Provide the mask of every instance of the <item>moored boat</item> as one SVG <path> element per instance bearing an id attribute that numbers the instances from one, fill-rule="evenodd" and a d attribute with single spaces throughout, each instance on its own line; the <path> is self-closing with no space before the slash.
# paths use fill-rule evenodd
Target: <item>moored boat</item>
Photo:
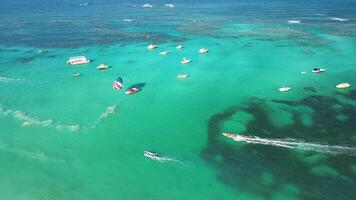
<path id="1" fill-rule="evenodd" d="M 344 89 L 348 88 L 352 85 L 348 83 L 340 83 L 342 84 L 338 84 L 336 87 L 336 88 L 343 89 Z"/>
<path id="2" fill-rule="evenodd" d="M 90 62 L 91 61 L 84 56 L 77 56 L 75 57 L 71 57 L 67 60 L 67 64 L 72 65 L 86 64 Z"/>
<path id="3" fill-rule="evenodd" d="M 314 73 L 319 73 L 327 71 L 323 68 L 315 68 L 311 71 Z"/>
<path id="4" fill-rule="evenodd" d="M 164 51 L 159 53 L 161 55 L 166 55 L 171 53 L 168 51 Z"/>
<path id="5" fill-rule="evenodd" d="M 178 45 L 177 44 L 176 49 L 183 49 L 185 47 L 182 45 Z"/>
<path id="6" fill-rule="evenodd" d="M 127 95 L 134 94 L 140 91 L 140 89 L 138 88 L 134 88 L 136 87 L 128 89 L 125 93 Z"/>
<path id="7" fill-rule="evenodd" d="M 99 64 L 101 65 L 97 66 L 97 70 L 105 70 L 110 68 L 110 66 L 103 64 Z"/>
<path id="8" fill-rule="evenodd" d="M 186 58 L 183 58 L 181 61 L 182 64 L 187 64 L 191 62 L 191 60 Z"/>
<path id="9" fill-rule="evenodd" d="M 148 51 L 149 50 L 152 50 L 158 47 L 156 46 L 158 45 L 151 44 L 147 46 Z"/>
<path id="10" fill-rule="evenodd" d="M 209 50 L 204 48 L 200 48 L 202 49 L 199 49 L 198 53 L 203 54 L 207 53 Z"/>
<path id="11" fill-rule="evenodd" d="M 187 78 L 190 76 L 187 74 L 180 74 L 175 77 L 182 79 Z"/>
<path id="12" fill-rule="evenodd" d="M 290 90 L 292 88 L 288 87 L 282 87 L 278 89 L 280 92 L 286 92 Z"/>
<path id="13" fill-rule="evenodd" d="M 73 73 L 72 76 L 74 77 L 78 77 L 82 75 L 79 73 Z"/>

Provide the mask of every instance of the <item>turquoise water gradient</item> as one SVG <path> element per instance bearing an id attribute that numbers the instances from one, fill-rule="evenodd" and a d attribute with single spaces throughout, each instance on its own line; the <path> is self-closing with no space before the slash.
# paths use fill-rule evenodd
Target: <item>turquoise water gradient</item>
<path id="1" fill-rule="evenodd" d="M 0 126 L 0 200 L 30 200 L 145 199 L 149 200 L 166 199 L 198 200 L 203 199 L 356 199 L 356 89 L 356 31 L 356 1 L 339 1 L 331 2 L 235 1 L 217 2 L 179 1 L 175 2 L 151 1 L 153 8 L 145 9 L 140 1 L 88 1 L 88 6 L 80 6 L 81 1 L 19 1 L 13 2 L 0 0 Z M 298 141 L 304 145 L 298 149 L 233 141 L 220 135 L 224 130 L 253 137 Z M 69 67 L 66 63 L 67 57 L 84 55 L 93 61 L 88 64 Z M 145 150 L 156 152 L 169 161 L 155 161 L 142 156 Z M 124 79 L 124 90 L 112 90 L 113 80 L 119 76 Z M 142 91 L 133 95 L 125 95 L 125 89 L 138 85 Z M 308 147 L 306 143 L 331 147 L 331 152 Z M 343 82 L 351 83 L 351 89 L 339 90 L 334 86 Z M 314 67 L 325 67 L 327 72 L 318 74 L 310 73 Z M 99 71 L 95 68 L 102 63 L 112 66 L 109 70 Z M 293 88 L 284 94 L 277 91 L 282 85 Z M 184 56 L 193 60 L 185 66 L 179 62 Z M 158 49 L 149 51 L 145 48 L 151 43 L 158 44 Z M 177 74 L 190 74 L 188 79 L 176 79 Z M 197 54 L 200 48 L 210 49 L 208 54 Z M 301 24 L 289 24 L 288 20 L 301 20 Z M 166 8 L 165 3 L 174 3 L 176 8 Z M 158 55 L 162 51 L 171 51 L 169 55 Z M 175 49 L 178 44 L 185 45 L 184 49 Z M 72 73 L 81 73 L 81 77 L 72 77 Z M 333 16 L 347 21 L 332 20 Z M 123 19 L 134 19 L 130 23 Z M 342 150 L 332 147 L 341 146 Z"/>

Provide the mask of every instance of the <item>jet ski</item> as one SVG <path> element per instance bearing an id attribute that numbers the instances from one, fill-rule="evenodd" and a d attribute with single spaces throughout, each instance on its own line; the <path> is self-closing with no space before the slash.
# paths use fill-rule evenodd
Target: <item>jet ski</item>
<path id="1" fill-rule="evenodd" d="M 155 160 L 159 160 L 159 157 L 157 153 L 150 152 L 148 151 L 144 151 L 144 156 L 145 156 L 151 159 Z"/>

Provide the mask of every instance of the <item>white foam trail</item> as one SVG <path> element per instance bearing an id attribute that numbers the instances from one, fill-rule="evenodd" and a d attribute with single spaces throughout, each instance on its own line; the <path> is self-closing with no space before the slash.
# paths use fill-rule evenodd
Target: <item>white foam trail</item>
<path id="1" fill-rule="evenodd" d="M 329 18 L 334 21 L 341 21 L 339 22 L 349 21 L 349 19 L 343 18 L 333 17 Z"/>
<path id="2" fill-rule="evenodd" d="M 21 78 L 10 77 L 0 76 L 0 82 L 5 83 L 23 82 L 31 82 L 36 83 L 34 82 L 41 83 L 45 82 L 46 81 L 37 80 L 33 80 Z"/>
<path id="3" fill-rule="evenodd" d="M 42 152 L 34 152 L 11 146 L 2 142 L 0 142 L 0 150 L 6 152 L 17 155 L 18 156 L 24 157 L 28 159 L 44 161 L 50 161 L 59 162 L 63 162 L 63 160 L 61 159 L 50 157 L 47 156 L 47 155 Z"/>
<path id="4" fill-rule="evenodd" d="M 11 116 L 18 120 L 22 122 L 22 126 L 38 125 L 44 127 L 53 127 L 57 129 L 64 129 L 68 130 L 72 132 L 74 131 L 78 131 L 80 129 L 80 125 L 75 124 L 73 125 L 68 125 L 55 123 L 55 121 L 51 119 L 42 120 L 35 117 L 30 116 L 23 112 L 19 110 L 13 110 L 9 109 L 9 110 L 4 109 L 0 104 L 0 114 L 2 114 L 6 116 Z"/>
<path id="5" fill-rule="evenodd" d="M 158 161 L 165 162 L 176 162 L 182 164 L 182 162 L 176 159 L 168 157 L 161 157 L 157 158 Z"/>
<path id="6" fill-rule="evenodd" d="M 117 105 L 112 105 L 114 106 L 108 106 L 105 111 L 101 114 L 100 114 L 99 118 L 95 121 L 91 127 L 94 128 L 101 122 L 105 119 L 109 117 L 111 115 L 116 113 L 117 109 Z"/>
<path id="7" fill-rule="evenodd" d="M 272 146 L 282 147 L 294 149 L 298 149 L 310 151 L 313 151 L 321 153 L 326 153 L 335 155 L 340 154 L 344 154 L 349 155 L 356 156 L 356 148 L 353 147 L 343 146 L 324 145 L 305 142 L 303 140 L 289 139 L 281 139 L 261 138 L 253 136 L 248 136 L 238 135 L 241 137 L 238 139 L 233 139 L 236 141 L 240 141 L 253 144 L 271 145 Z"/>

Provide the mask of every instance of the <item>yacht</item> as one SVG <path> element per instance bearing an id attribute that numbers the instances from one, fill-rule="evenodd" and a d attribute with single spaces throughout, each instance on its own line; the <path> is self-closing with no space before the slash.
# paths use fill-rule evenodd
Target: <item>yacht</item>
<path id="1" fill-rule="evenodd" d="M 191 60 L 186 58 L 183 58 L 181 62 L 183 64 L 187 64 L 191 62 Z"/>
<path id="2" fill-rule="evenodd" d="M 352 85 L 348 83 L 340 83 L 342 84 L 338 84 L 336 87 L 336 88 L 343 89 L 344 89 L 348 88 Z"/>
<path id="3" fill-rule="evenodd" d="M 202 49 L 199 49 L 198 53 L 203 54 L 207 53 L 209 50 L 204 48 L 200 48 Z"/>
<path id="4" fill-rule="evenodd" d="M 78 56 L 76 57 L 70 57 L 67 62 L 67 64 L 72 65 L 86 64 L 90 62 L 91 61 L 84 56 Z"/>
<path id="5" fill-rule="evenodd" d="M 156 46 L 158 45 L 151 44 L 150 45 L 149 44 L 147 48 L 148 50 L 152 50 L 158 47 Z"/>
<path id="6" fill-rule="evenodd" d="M 97 70 L 105 70 L 110 68 L 110 66 L 103 64 L 99 64 L 101 65 L 97 66 Z"/>
<path id="7" fill-rule="evenodd" d="M 161 55 L 166 55 L 170 53 L 169 51 L 164 51 L 159 53 Z"/>

